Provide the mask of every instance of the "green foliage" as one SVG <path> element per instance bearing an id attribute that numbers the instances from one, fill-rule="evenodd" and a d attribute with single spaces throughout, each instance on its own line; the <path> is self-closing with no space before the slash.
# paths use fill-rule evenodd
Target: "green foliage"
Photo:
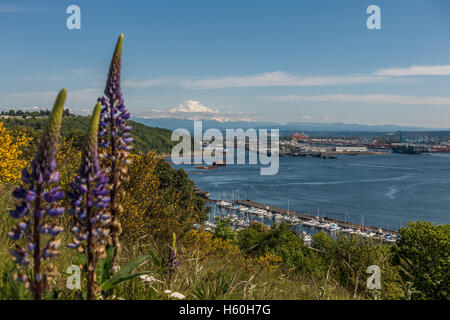
<path id="1" fill-rule="evenodd" d="M 314 236 L 312 245 L 314 249 L 319 250 L 324 261 L 324 265 L 328 266 L 327 275 L 327 279 L 330 278 L 352 291 L 355 298 L 358 294 L 370 297 L 375 292 L 383 298 L 396 299 L 401 298 L 404 294 L 398 266 L 393 265 L 391 246 L 372 239 L 366 239 L 356 236 L 346 236 L 339 233 L 335 240 L 323 233 Z M 370 265 L 377 265 L 381 270 L 381 284 L 382 288 L 380 292 L 368 290 L 366 285 L 366 281 L 369 275 L 365 272 Z"/>
<path id="2" fill-rule="evenodd" d="M 257 248 L 260 242 L 262 242 L 265 235 L 269 230 L 269 228 L 263 224 L 255 221 L 251 221 L 249 226 L 238 233 L 238 243 L 240 248 L 246 252 L 250 253 L 256 248 Z"/>
<path id="3" fill-rule="evenodd" d="M 5 273 L 1 276 L 3 276 L 3 281 L 4 285 L 0 287 L 0 298 L 3 300 L 31 300 L 32 296 L 31 292 L 25 288 L 24 284 L 20 282 L 15 281 L 11 275 L 11 273 Z"/>
<path id="4" fill-rule="evenodd" d="M 119 270 L 119 271 L 115 273 L 108 279 L 100 284 L 101 291 L 107 291 L 113 289 L 117 285 L 125 281 L 128 281 L 141 275 L 148 274 L 150 271 L 134 271 L 138 268 L 144 264 L 149 260 L 150 256 L 142 256 L 130 262 Z M 112 256 L 109 258 L 112 259 Z"/>
<path id="5" fill-rule="evenodd" d="M 113 265 L 114 247 L 109 247 L 106 252 L 106 257 L 100 260 L 97 268 L 96 273 L 100 274 L 100 280 L 99 284 L 102 291 L 103 295 L 108 296 L 111 294 L 111 290 L 116 286 L 121 283 L 131 280 L 141 275 L 149 273 L 149 271 L 134 271 L 148 262 L 152 255 L 141 256 L 130 262 L 121 268 L 115 273 L 113 269 Z"/>
<path id="6" fill-rule="evenodd" d="M 235 231 L 233 229 L 231 225 L 231 219 L 217 219 L 216 226 L 214 233 L 214 238 L 219 238 L 226 241 L 228 240 L 232 242 L 236 242 L 237 235 Z"/>
<path id="7" fill-rule="evenodd" d="M 195 299 L 204 300 L 214 300 L 223 299 L 229 295 L 233 285 L 236 279 L 236 275 L 233 271 L 229 269 L 221 270 L 217 272 L 212 270 L 206 276 L 213 281 L 204 281 L 199 283 L 193 290 L 192 294 Z"/>
<path id="8" fill-rule="evenodd" d="M 407 227 L 400 230 L 400 239 L 395 247 L 395 256 L 396 262 L 402 265 L 403 275 L 405 281 L 412 281 L 415 294 L 412 295 L 422 299 L 450 299 L 450 225 L 435 225 L 430 222 L 417 221 L 408 223 Z"/>
<path id="9" fill-rule="evenodd" d="M 140 151 L 144 153 L 154 150 L 160 153 L 170 154 L 171 150 L 175 146 L 175 142 L 172 142 L 171 139 L 172 132 L 170 130 L 154 127 L 149 127 L 140 123 L 132 121 L 128 121 L 133 128 L 131 132 L 133 139 L 133 145 L 136 151 Z"/>
<path id="10" fill-rule="evenodd" d="M 274 254 L 282 258 L 283 265 L 288 268 L 294 268 L 299 271 L 303 271 L 317 276 L 323 273 L 323 268 L 321 267 L 320 260 L 316 253 L 307 248 L 304 244 L 302 239 L 298 236 L 294 228 L 284 222 L 272 225 L 270 229 L 258 223 L 251 223 L 249 227 L 240 232 L 238 238 L 239 247 L 246 252 L 253 256 L 262 256 L 266 254 Z"/>
<path id="11" fill-rule="evenodd" d="M 106 283 L 109 279 L 113 273 L 113 261 L 112 263 L 115 248 L 111 246 L 111 247 L 107 248 L 106 251 L 106 257 L 100 260 L 98 265 L 98 269 L 97 273 L 100 273 L 100 284 Z M 83 256 L 86 260 L 85 264 L 87 261 L 86 257 L 84 255 Z"/>
<path id="12" fill-rule="evenodd" d="M 170 153 L 175 143 L 171 141 L 171 132 L 170 130 L 153 127 L 149 127 L 133 121 L 128 121 L 133 128 L 131 135 L 134 140 L 133 144 L 136 151 L 144 153 L 154 150 L 160 153 Z M 61 136 L 64 138 L 74 138 L 76 145 L 80 149 L 82 144 L 84 135 L 88 128 L 90 117 L 76 116 L 63 116 L 61 128 Z M 37 138 L 45 126 L 46 118 L 29 118 L 25 119 L 19 118 L 2 119 L 6 128 L 21 132 L 27 132 L 29 136 Z"/>
<path id="13" fill-rule="evenodd" d="M 190 180 L 186 172 L 182 169 L 175 170 L 168 162 L 163 159 L 158 159 L 156 164 L 155 173 L 159 181 L 159 190 L 165 199 L 169 202 L 175 195 L 179 195 L 178 202 L 178 206 L 180 210 L 186 210 L 191 207 L 193 207 L 194 211 L 197 215 L 196 222 L 200 223 L 206 220 L 209 209 L 205 207 L 205 203 L 203 199 L 195 195 L 194 190 L 195 186 L 192 180 Z M 192 225 L 190 225 L 185 231 L 191 229 Z"/>

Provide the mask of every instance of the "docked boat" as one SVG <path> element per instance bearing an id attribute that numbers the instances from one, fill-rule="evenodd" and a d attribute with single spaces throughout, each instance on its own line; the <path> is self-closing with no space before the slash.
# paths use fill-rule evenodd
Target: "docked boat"
<path id="1" fill-rule="evenodd" d="M 323 159 L 337 159 L 337 156 L 332 154 L 324 153 L 323 153 L 319 156 Z"/>
<path id="2" fill-rule="evenodd" d="M 240 205 L 238 210 L 241 212 L 245 212 L 249 211 L 249 208 L 244 206 Z"/>
<path id="3" fill-rule="evenodd" d="M 218 202 L 215 204 L 219 207 L 224 207 L 226 208 L 231 207 L 232 203 L 225 201 L 224 202 L 223 200 Z"/>
<path id="4" fill-rule="evenodd" d="M 341 227 L 340 227 L 334 223 L 331 223 L 328 228 L 328 231 L 333 232 L 335 232 L 341 230 Z"/>

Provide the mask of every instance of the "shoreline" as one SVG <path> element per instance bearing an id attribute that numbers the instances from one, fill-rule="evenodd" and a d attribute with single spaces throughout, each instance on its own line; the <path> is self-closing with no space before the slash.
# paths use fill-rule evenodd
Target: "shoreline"
<path id="1" fill-rule="evenodd" d="M 234 200 L 233 203 L 239 205 L 261 209 L 267 210 L 272 212 L 284 215 L 288 215 L 296 217 L 300 219 L 301 223 L 312 220 L 317 220 L 317 217 L 312 215 L 294 211 L 285 209 L 256 202 L 247 199 L 245 200 Z M 395 236 L 399 235 L 398 231 L 368 225 L 364 225 L 353 223 L 348 222 L 324 216 L 319 218 L 320 221 L 324 223 L 333 223 L 340 227 L 344 229 L 346 228 L 359 229 L 364 232 L 365 231 L 370 231 L 375 233 L 379 233 L 381 229 L 384 234 L 388 233 Z M 211 199 L 203 195 L 209 194 L 209 192 L 201 190 L 197 188 L 199 192 L 196 194 L 207 202 L 217 204 L 220 200 Z"/>

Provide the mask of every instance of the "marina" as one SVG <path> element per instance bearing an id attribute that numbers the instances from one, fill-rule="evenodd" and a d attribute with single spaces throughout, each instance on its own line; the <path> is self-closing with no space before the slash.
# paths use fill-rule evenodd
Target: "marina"
<path id="1" fill-rule="evenodd" d="M 306 243 L 311 242 L 311 234 L 307 233 L 306 230 L 316 233 L 322 231 L 328 232 L 333 234 L 340 233 L 351 235 L 357 235 L 366 238 L 378 239 L 390 243 L 394 243 L 399 237 L 398 233 L 392 230 L 378 228 L 373 226 L 366 226 L 363 224 L 356 224 L 338 220 L 324 216 L 323 217 L 310 215 L 293 211 L 286 209 L 267 205 L 255 202 L 247 199 L 243 200 L 217 200 L 204 197 L 206 201 L 214 205 L 214 210 L 220 210 L 220 213 L 214 212 L 214 217 L 229 218 L 234 229 L 239 231 L 243 228 L 248 226 L 251 220 L 258 220 L 263 223 L 268 220 L 273 223 L 286 222 L 296 227 L 301 226 L 299 233 Z M 215 226 L 214 219 L 210 219 L 205 225 L 207 230 L 213 230 Z M 252 219 L 249 217 L 256 217 L 260 219 Z"/>
<path id="2" fill-rule="evenodd" d="M 381 157 L 377 155 L 341 156 L 337 160 L 321 161 L 312 157 L 280 157 L 280 170 L 276 176 L 263 176 L 259 174 L 259 165 L 238 165 L 229 163 L 219 170 L 199 170 L 190 165 L 173 165 L 177 168 L 183 168 L 199 189 L 207 191 L 209 199 L 223 200 L 252 200 L 257 208 L 270 206 L 297 213 L 299 217 L 306 221 L 318 216 L 328 218 L 330 222 L 341 221 L 344 229 L 359 225 L 363 225 L 375 232 L 379 229 L 396 232 L 410 221 L 424 220 L 436 223 L 450 223 L 448 211 L 450 200 L 447 192 L 450 179 L 450 171 L 448 165 L 449 156 L 445 154 L 429 154 L 414 155 L 391 153 Z M 228 192 L 228 199 L 224 198 L 224 191 Z M 247 207 L 253 206 L 248 202 Z"/>

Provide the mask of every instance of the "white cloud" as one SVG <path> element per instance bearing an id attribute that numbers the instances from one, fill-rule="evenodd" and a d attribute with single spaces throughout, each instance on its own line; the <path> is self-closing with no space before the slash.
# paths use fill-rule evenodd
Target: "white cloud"
<path id="1" fill-rule="evenodd" d="M 191 89 L 209 89 L 226 88 L 249 87 L 291 86 L 314 86 L 335 85 L 352 84 L 374 82 L 383 80 L 382 77 L 370 75 L 356 75 L 358 74 L 335 76 L 310 76 L 312 77 L 291 75 L 281 71 L 271 72 L 248 76 L 221 77 L 215 78 L 184 79 L 180 77 L 168 77 L 142 81 L 134 80 L 126 80 L 123 86 L 133 88 L 143 88 L 166 85 L 172 85 L 179 86 Z"/>
<path id="2" fill-rule="evenodd" d="M 450 105 L 450 97 L 446 97 L 432 96 L 428 97 L 414 96 L 390 95 L 386 94 L 369 94 L 363 95 L 341 94 L 334 94 L 332 95 L 293 95 L 270 97 L 269 100 L 279 102 L 300 102 L 304 101 L 313 102 L 358 103 L 367 103 L 390 104 L 419 105 Z"/>
<path id="3" fill-rule="evenodd" d="M 133 88 L 143 88 L 168 85 L 172 85 L 179 86 L 190 89 L 209 89 L 228 88 L 251 87 L 286 87 L 291 86 L 295 87 L 312 86 L 326 86 L 370 83 L 389 80 L 389 78 L 431 75 L 450 75 L 450 65 L 442 66 L 413 66 L 406 68 L 392 68 L 380 69 L 372 73 L 366 74 L 352 74 L 321 76 L 306 76 L 294 75 L 281 71 L 262 73 L 254 75 L 242 76 L 216 77 L 211 78 L 199 77 L 195 78 L 191 77 L 165 77 L 147 80 L 126 80 L 123 86 Z"/>
<path id="4" fill-rule="evenodd" d="M 189 81 L 185 85 L 195 88 L 221 88 L 244 87 L 257 87 L 280 86 L 313 86 L 334 85 L 351 84 L 372 82 L 381 80 L 381 78 L 372 76 L 362 75 L 325 76 L 319 76 L 307 77 L 291 75 L 277 70 L 276 72 L 266 73 L 251 76 L 233 77 L 227 77 Z"/>
<path id="5" fill-rule="evenodd" d="M 450 65 L 446 65 L 442 66 L 413 66 L 406 68 L 395 68 L 381 69 L 375 72 L 374 75 L 379 76 L 391 76 L 395 77 L 402 76 L 421 76 L 426 75 L 435 76 L 450 75 Z"/>
<path id="6" fill-rule="evenodd" d="M 34 92 L 29 92 L 13 93 L 7 96 L 7 104 L 18 107 L 29 106 L 37 106 L 41 108 L 51 108 L 58 93 L 57 91 L 36 91 Z M 68 90 L 66 105 L 67 107 L 78 106 L 91 107 L 93 108 L 97 100 L 103 93 L 101 89 L 80 89 L 76 90 Z M 77 110 L 76 108 L 71 110 Z"/>

